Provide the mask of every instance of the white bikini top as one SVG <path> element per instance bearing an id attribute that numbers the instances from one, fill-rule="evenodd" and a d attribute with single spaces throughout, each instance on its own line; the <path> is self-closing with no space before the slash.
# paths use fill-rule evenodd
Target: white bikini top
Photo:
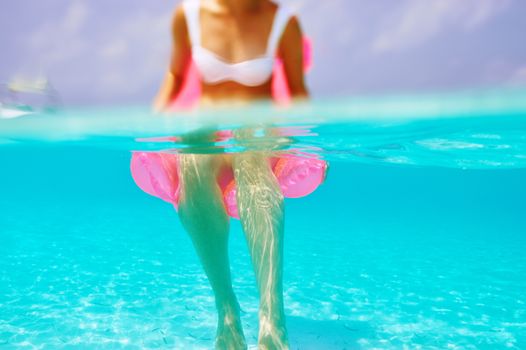
<path id="1" fill-rule="evenodd" d="M 184 0 L 183 7 L 187 23 L 192 49 L 192 58 L 200 74 L 203 81 L 208 84 L 215 84 L 227 81 L 233 81 L 243 85 L 252 87 L 261 85 L 265 83 L 271 78 L 277 49 L 279 41 L 292 14 L 285 6 L 279 6 L 275 15 L 271 33 L 267 43 L 267 48 L 264 55 L 253 59 L 237 63 L 229 63 L 213 52 L 201 46 L 200 22 L 199 18 L 200 10 L 200 4 L 199 0 Z"/>

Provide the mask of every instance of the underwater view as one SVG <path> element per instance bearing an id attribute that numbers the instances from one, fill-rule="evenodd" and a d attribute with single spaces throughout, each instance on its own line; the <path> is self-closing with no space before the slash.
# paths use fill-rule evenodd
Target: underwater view
<path id="1" fill-rule="evenodd" d="M 257 150 L 326 160 L 330 166 L 323 184 L 305 199 L 285 199 L 284 298 L 290 349 L 526 349 L 526 97 L 525 89 L 434 95 L 320 101 L 287 109 L 264 105 L 237 110 L 153 116 L 144 108 L 61 110 L 4 117 L 0 121 L 0 349 L 212 349 L 217 318 L 211 287 L 172 205 L 145 194 L 136 186 L 130 172 L 131 151 L 172 153 L 236 153 Z M 246 241 L 239 221 L 231 218 L 229 244 L 233 286 L 238 298 L 248 348 L 257 348 L 258 293 Z M 201 142 L 179 137 L 208 125 L 219 115 L 222 123 L 212 125 L 217 130 L 251 130 L 249 138 L 223 137 Z M 254 124 L 240 123 L 249 114 Z"/>

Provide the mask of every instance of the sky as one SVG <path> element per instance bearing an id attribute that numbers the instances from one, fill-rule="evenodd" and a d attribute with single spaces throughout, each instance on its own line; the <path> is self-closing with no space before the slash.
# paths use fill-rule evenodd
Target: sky
<path id="1" fill-rule="evenodd" d="M 526 0 L 280 0 L 298 13 L 304 31 L 314 42 L 314 68 L 306 79 L 314 97 L 368 95 L 428 92 L 526 84 Z M 170 51 L 170 21 L 178 0 L 45 0 L 4 0 L 0 17 L 0 82 L 7 82 L 15 77 L 28 78 L 47 76 L 60 94 L 67 105 L 104 105 L 145 104 L 151 101 L 166 70 Z"/>

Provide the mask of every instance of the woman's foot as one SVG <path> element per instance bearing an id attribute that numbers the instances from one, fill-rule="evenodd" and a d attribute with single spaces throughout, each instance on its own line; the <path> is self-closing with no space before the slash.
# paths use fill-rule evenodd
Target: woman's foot
<path id="1" fill-rule="evenodd" d="M 263 350 L 288 350 L 289 348 L 287 332 L 284 320 L 281 322 L 273 320 L 265 316 L 260 316 L 259 325 L 258 345 L 258 349 Z"/>
<path id="2" fill-rule="evenodd" d="M 245 350 L 247 347 L 242 327 L 239 310 L 239 305 L 232 308 L 224 308 L 224 310 L 220 311 L 218 318 L 218 326 L 215 343 L 215 349 L 220 350 Z"/>

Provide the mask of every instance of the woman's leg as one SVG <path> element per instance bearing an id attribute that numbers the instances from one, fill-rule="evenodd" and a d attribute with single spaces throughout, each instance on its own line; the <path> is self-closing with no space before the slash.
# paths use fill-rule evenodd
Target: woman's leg
<path id="1" fill-rule="evenodd" d="M 268 156 L 265 152 L 247 152 L 233 156 L 233 165 L 237 189 L 237 201 L 241 222 L 246 236 L 254 267 L 260 296 L 259 327 L 259 345 L 261 349 L 288 349 L 288 344 L 283 301 L 283 230 L 284 208 L 283 196 L 269 163 Z"/>
<path id="2" fill-rule="evenodd" d="M 239 306 L 232 287 L 228 254 L 228 241 L 229 219 L 224 206 L 221 192 L 217 184 L 216 177 L 222 161 L 222 156 L 204 155 L 180 155 L 180 167 L 182 187 L 178 211 L 183 225 L 189 234 L 209 280 L 215 296 L 216 305 L 218 312 L 218 328 L 216 338 L 216 349 L 247 349 L 242 329 L 239 312 Z"/>

